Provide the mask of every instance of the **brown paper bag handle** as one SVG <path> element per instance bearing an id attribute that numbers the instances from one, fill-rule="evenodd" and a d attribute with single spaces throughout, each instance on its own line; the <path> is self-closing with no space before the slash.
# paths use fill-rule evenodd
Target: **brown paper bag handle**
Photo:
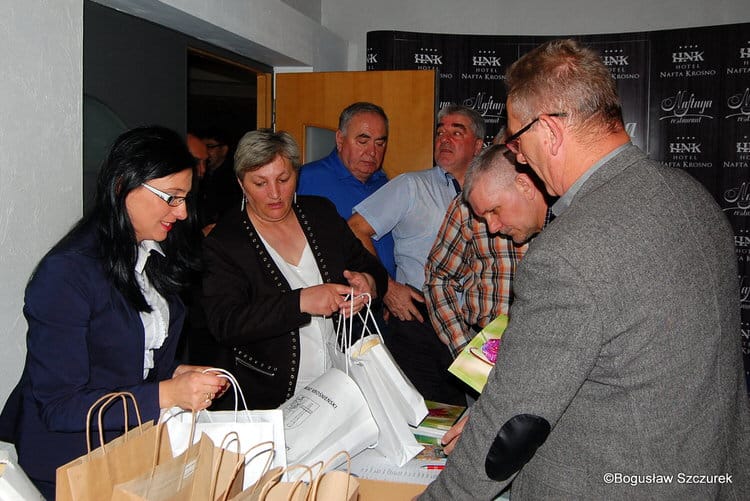
<path id="1" fill-rule="evenodd" d="M 90 407 L 87 413 L 86 420 L 86 430 L 87 454 L 91 454 L 91 416 L 94 410 L 98 407 L 98 423 L 100 444 L 104 453 L 106 453 L 104 438 L 103 421 L 103 412 L 115 399 L 120 398 L 123 404 L 124 424 L 124 435 L 127 437 L 129 429 L 127 398 L 131 399 L 135 410 L 139 428 L 142 424 L 141 415 L 135 396 L 129 392 L 112 392 L 104 395 L 97 399 Z"/>
<path id="2" fill-rule="evenodd" d="M 230 431 L 223 437 L 219 447 L 221 451 L 216 466 L 216 470 L 212 474 L 211 482 L 209 491 L 211 500 L 215 499 L 215 493 L 218 481 L 218 477 L 221 470 L 221 465 L 224 458 L 224 452 L 228 450 L 229 445 L 233 442 L 237 444 L 237 454 L 241 455 L 240 446 L 240 441 L 238 433 L 234 431 Z M 227 486 L 227 492 L 228 492 L 236 475 L 234 468 L 233 473 Z"/>
<path id="3" fill-rule="evenodd" d="M 163 438 L 166 421 L 173 416 L 169 415 L 166 420 L 162 421 L 165 413 L 162 413 L 159 417 L 156 423 L 157 430 L 156 431 L 154 451 L 152 458 L 152 462 L 149 474 L 148 482 L 145 497 L 149 494 L 152 486 L 155 470 L 159 460 L 161 449 L 161 442 Z M 188 450 L 192 444 L 193 436 L 193 431 L 191 431 L 190 442 L 187 449 L 184 454 L 183 473 L 187 464 Z M 182 477 L 181 475 L 179 485 L 181 488 L 182 481 Z M 195 419 L 195 415 L 193 412 L 193 419 Z"/>
<path id="4" fill-rule="evenodd" d="M 243 453 L 235 465 L 233 472 L 230 478 L 223 496 L 222 501 L 227 501 L 230 489 L 238 474 L 242 466 L 251 462 L 260 455 L 271 452 L 267 458 L 261 474 L 261 478 L 269 469 L 275 453 L 273 441 L 263 441 L 252 446 Z M 248 461 L 247 457 L 253 450 L 258 449 L 263 446 L 269 447 L 256 453 Z M 231 432 L 226 435 L 222 441 L 222 449 L 227 437 L 233 433 L 237 437 L 237 442 L 239 445 L 239 438 L 236 432 Z M 212 484 L 211 495 L 213 500 L 215 494 L 215 485 Z M 251 496 L 257 488 L 257 481 L 252 487 Z M 218 482 L 218 473 L 214 478 Z"/>
<path id="5" fill-rule="evenodd" d="M 159 429 L 157 430 L 156 443 L 152 460 L 151 478 L 152 477 L 158 462 L 159 455 L 164 426 L 169 419 L 173 417 L 170 413 L 165 421 L 161 422 L 161 418 L 166 414 L 161 414 L 158 423 Z M 187 448 L 184 455 L 185 456 L 184 460 L 183 471 L 187 465 L 188 460 L 188 456 L 187 452 L 193 444 L 197 422 L 197 411 L 193 410 L 191 413 L 191 428 Z M 182 478 L 181 478 L 177 488 L 181 488 L 182 482 Z"/>
<path id="6" fill-rule="evenodd" d="M 346 489 L 343 493 L 344 499 L 346 501 L 350 486 L 351 480 L 351 457 L 347 450 L 340 450 L 329 458 L 323 465 L 320 472 L 314 480 L 311 485 L 308 501 L 315 501 L 317 496 L 319 485 L 324 475 L 326 474 L 329 467 L 334 464 L 334 460 L 340 456 L 344 455 L 346 459 L 346 463 L 347 485 Z"/>
<path id="7" fill-rule="evenodd" d="M 281 469 L 267 480 L 260 491 L 258 499 L 260 500 L 264 500 L 271 489 L 279 483 L 284 474 L 291 472 L 291 471 L 300 469 L 304 471 L 294 483 L 287 496 L 287 501 L 292 501 L 294 494 L 303 482 L 304 475 L 306 472 L 309 476 L 310 482 L 312 484 L 316 476 L 313 472 L 313 469 L 323 467 L 323 461 L 319 461 L 311 466 L 309 466 L 302 464 L 295 464 Z"/>

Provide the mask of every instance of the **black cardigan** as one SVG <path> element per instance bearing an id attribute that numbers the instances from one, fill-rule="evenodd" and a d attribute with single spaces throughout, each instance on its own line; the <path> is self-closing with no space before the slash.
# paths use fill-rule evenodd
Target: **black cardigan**
<path id="1" fill-rule="evenodd" d="M 292 396 L 295 389 L 299 363 L 299 327 L 310 322 L 311 316 L 300 311 L 300 289 L 292 290 L 266 249 L 246 213 L 232 210 L 224 216 L 204 241 L 203 250 L 205 265 L 203 280 L 203 303 L 211 334 L 227 351 L 215 364 L 232 372 L 238 380 L 251 409 L 274 409 Z M 378 296 L 384 295 L 387 287 L 387 273 L 378 260 L 365 249 L 349 228 L 345 220 L 339 216 L 333 204 L 325 198 L 313 196 L 298 196 L 294 210 L 313 253 L 324 283 L 347 283 L 343 276 L 344 269 L 368 273 L 375 278 Z M 230 408 L 234 399 L 231 392 L 217 403 L 216 408 Z"/>

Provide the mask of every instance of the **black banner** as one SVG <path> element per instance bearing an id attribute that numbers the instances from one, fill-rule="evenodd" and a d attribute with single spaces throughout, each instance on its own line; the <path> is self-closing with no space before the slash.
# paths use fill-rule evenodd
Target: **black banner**
<path id="1" fill-rule="evenodd" d="M 750 23 L 718 26 L 634 33 L 574 36 L 581 42 L 597 50 L 617 81 L 627 130 L 633 142 L 654 159 L 666 165 L 684 169 L 697 179 L 712 193 L 727 215 L 734 229 L 742 308 L 741 340 L 747 379 L 750 387 L 750 154 Z M 367 70 L 435 69 L 439 76 L 438 107 L 451 103 L 467 105 L 483 114 L 487 125 L 486 144 L 490 142 L 506 121 L 504 75 L 506 68 L 522 54 L 543 42 L 558 37 L 462 35 L 376 31 L 367 33 Z"/>

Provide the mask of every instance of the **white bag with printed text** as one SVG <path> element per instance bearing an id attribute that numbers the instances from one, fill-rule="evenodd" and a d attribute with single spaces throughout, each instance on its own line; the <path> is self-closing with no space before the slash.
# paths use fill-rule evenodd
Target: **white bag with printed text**
<path id="1" fill-rule="evenodd" d="M 283 411 L 287 450 L 287 462 L 291 464 L 298 463 L 312 465 L 319 461 L 324 461 L 337 452 L 343 450 L 353 456 L 376 443 L 378 439 L 378 427 L 375 422 L 363 395 L 356 383 L 343 372 L 335 368 L 331 369 L 304 387 L 279 407 Z"/>

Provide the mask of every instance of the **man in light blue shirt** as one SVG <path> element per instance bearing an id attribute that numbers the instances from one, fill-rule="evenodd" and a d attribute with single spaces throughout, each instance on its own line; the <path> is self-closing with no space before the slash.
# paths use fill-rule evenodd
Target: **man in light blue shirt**
<path id="1" fill-rule="evenodd" d="M 409 378 L 426 399 L 449 403 L 465 404 L 464 387 L 446 371 L 452 360 L 449 350 L 439 339 L 430 324 L 421 290 L 425 279 L 424 271 L 425 263 L 449 204 L 459 192 L 469 163 L 482 150 L 485 131 L 484 119 L 475 111 L 460 105 L 450 105 L 439 111 L 435 142 L 434 156 L 437 165 L 431 169 L 406 173 L 395 178 L 356 206 L 348 224 L 367 248 L 374 253 L 371 239 L 377 240 L 391 231 L 394 241 L 394 255 L 397 269 L 396 280 L 390 279 L 384 302 L 391 314 L 387 344 L 394 357 Z"/>
<path id="2" fill-rule="evenodd" d="M 336 146 L 327 157 L 302 166 L 298 180 L 297 193 L 303 195 L 317 195 L 325 197 L 332 201 L 343 218 L 348 219 L 352 214 L 355 205 L 374 193 L 388 181 L 382 169 L 382 165 L 386 151 L 388 135 L 388 119 L 382 107 L 366 102 L 356 102 L 344 109 L 340 115 L 338 129 L 336 133 Z M 393 251 L 394 244 L 390 231 L 373 243 L 377 256 L 392 278 L 396 273 Z"/>

